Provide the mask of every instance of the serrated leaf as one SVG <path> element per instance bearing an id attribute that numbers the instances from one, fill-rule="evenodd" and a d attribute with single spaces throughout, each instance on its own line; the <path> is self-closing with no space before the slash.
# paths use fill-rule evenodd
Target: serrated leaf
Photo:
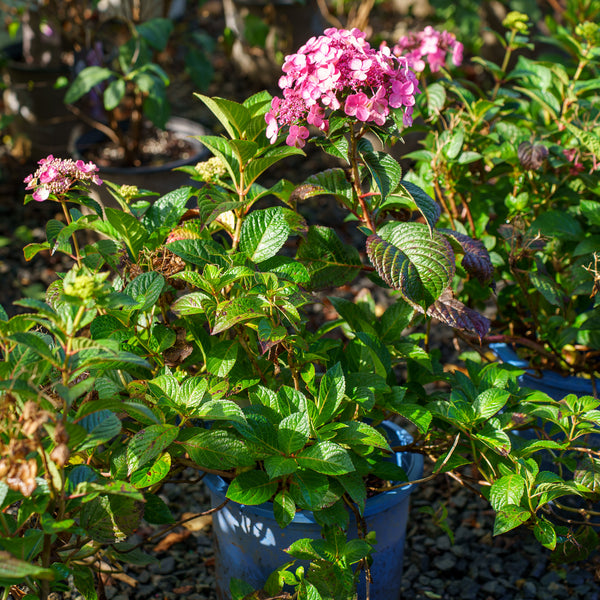
<path id="1" fill-rule="evenodd" d="M 296 512 L 296 505 L 291 495 L 288 490 L 284 489 L 279 491 L 273 499 L 273 509 L 275 518 L 281 528 L 287 527 L 293 520 Z"/>
<path id="2" fill-rule="evenodd" d="M 247 107 L 230 100 L 217 97 L 210 97 L 196 93 L 195 96 L 199 98 L 211 111 L 224 127 L 231 138 L 241 138 L 246 126 L 250 119 L 250 113 Z"/>
<path id="3" fill-rule="evenodd" d="M 306 237 L 302 239 L 296 258 L 305 266 L 310 276 L 310 288 L 315 289 L 342 285 L 351 281 L 357 276 L 362 267 L 359 252 L 354 246 L 344 244 L 332 229 L 320 226 L 311 226 Z"/>
<path id="4" fill-rule="evenodd" d="M 517 474 L 510 474 L 502 477 L 494 482 L 491 486 L 489 500 L 494 510 L 498 511 L 508 505 L 519 506 L 525 490 L 525 482 L 524 478 Z"/>
<path id="5" fill-rule="evenodd" d="M 393 197 L 397 196 L 409 199 L 417 210 L 423 215 L 428 225 L 431 233 L 441 214 L 441 208 L 439 204 L 418 186 L 409 181 L 404 180 L 398 188 L 394 192 Z"/>
<path id="6" fill-rule="evenodd" d="M 223 470 L 248 466 L 253 466 L 255 462 L 250 454 L 246 445 L 234 434 L 219 430 L 202 430 L 193 432 L 191 436 L 181 442 L 193 461 L 201 467 Z"/>
<path id="7" fill-rule="evenodd" d="M 467 331 L 475 334 L 482 340 L 487 334 L 490 327 L 490 321 L 485 317 L 476 311 L 467 307 L 459 301 L 453 298 L 450 289 L 439 297 L 432 306 L 427 309 L 428 316 L 432 317 L 453 328 Z"/>
<path id="8" fill-rule="evenodd" d="M 224 248 L 211 240 L 195 239 L 185 239 L 172 242 L 166 245 L 168 249 L 188 262 L 193 265 L 202 267 L 208 264 L 213 264 L 222 267 L 226 267 L 230 265 L 230 261 Z"/>
<path id="9" fill-rule="evenodd" d="M 180 219 L 187 210 L 187 203 L 193 191 L 193 188 L 186 186 L 174 190 L 157 199 L 150 207 L 143 216 L 142 221 L 143 226 L 151 232 L 162 227 L 167 227 L 172 228 L 179 224 Z"/>
<path id="10" fill-rule="evenodd" d="M 322 441 L 308 447 L 298 454 L 296 458 L 299 465 L 304 468 L 328 475 L 341 475 L 356 470 L 347 451 L 337 444 L 326 441 Z"/>
<path id="11" fill-rule="evenodd" d="M 555 526 L 551 523 L 543 518 L 538 518 L 534 524 L 533 531 L 536 538 L 543 546 L 551 550 L 555 550 L 557 543 L 557 536 Z"/>
<path id="12" fill-rule="evenodd" d="M 230 145 L 228 140 L 222 137 L 209 135 L 195 136 L 199 141 L 211 151 L 213 155 L 220 159 L 223 164 L 226 168 L 231 179 L 236 185 L 240 185 L 240 163 L 236 153 Z"/>
<path id="13" fill-rule="evenodd" d="M 127 285 L 124 292 L 135 300 L 136 304 L 133 308 L 143 311 L 150 309 L 156 304 L 165 285 L 165 280 L 163 276 L 155 271 L 151 271 L 139 275 Z"/>
<path id="14" fill-rule="evenodd" d="M 298 412 L 285 417 L 279 424 L 277 433 L 278 439 L 278 445 L 281 451 L 289 456 L 297 452 L 305 446 L 309 438 L 310 432 L 310 425 L 307 413 Z"/>
<path id="15" fill-rule="evenodd" d="M 351 184 L 348 179 L 344 170 L 340 168 L 335 168 L 323 171 L 306 179 L 305 184 L 319 188 L 321 194 L 332 195 L 342 201 L 346 206 L 351 205 L 354 201 L 354 191 Z M 312 193 L 309 195 L 313 196 L 316 194 Z"/>
<path id="16" fill-rule="evenodd" d="M 396 412 L 413 423 L 418 429 L 424 435 L 428 430 L 433 417 L 430 411 L 416 404 L 402 403 L 396 407 Z"/>
<path id="17" fill-rule="evenodd" d="M 125 243 L 131 254 L 132 258 L 137 259 L 138 254 L 148 237 L 148 233 L 136 218 L 132 215 L 116 209 L 105 207 L 105 214 L 108 222 L 118 233 Z"/>
<path id="18" fill-rule="evenodd" d="M 114 75 L 110 69 L 98 66 L 89 66 L 80 71 L 69 88 L 64 98 L 65 103 L 70 104 L 75 102 L 90 91 L 94 87 Z"/>
<path id="19" fill-rule="evenodd" d="M 508 505 L 497 512 L 494 524 L 493 533 L 494 536 L 505 533 L 519 526 L 528 521 L 531 515 L 529 511 L 518 506 L 512 505 Z"/>
<path id="20" fill-rule="evenodd" d="M 192 292 L 181 297 L 171 305 L 171 310 L 179 316 L 192 315 L 206 312 L 206 306 L 214 306 L 215 302 L 214 298 L 203 292 Z"/>
<path id="21" fill-rule="evenodd" d="M 85 439 L 76 449 L 80 452 L 90 448 L 94 448 L 101 444 L 109 441 L 121 432 L 122 424 L 118 417 L 111 410 L 102 410 L 93 413 L 80 420 L 79 423 L 88 433 Z"/>
<path id="22" fill-rule="evenodd" d="M 439 231 L 455 240 L 459 244 L 464 255 L 462 259 L 461 264 L 469 274 L 477 278 L 477 279 L 483 286 L 492 279 L 494 268 L 489 253 L 482 242 L 456 231 L 447 229 L 440 229 Z"/>
<path id="23" fill-rule="evenodd" d="M 155 484 L 163 480 L 169 474 L 171 466 L 171 456 L 169 453 L 165 453 L 157 457 L 157 458 L 151 465 L 147 465 L 142 468 L 135 471 L 131 474 L 130 481 L 138 489 L 144 488 Z"/>
<path id="24" fill-rule="evenodd" d="M 127 456 L 128 474 L 130 474 L 146 464 L 155 458 L 161 453 L 176 439 L 180 429 L 176 425 L 161 424 L 153 425 L 139 431 L 129 442 L 127 446 Z"/>
<path id="25" fill-rule="evenodd" d="M 450 245 L 442 235 L 434 231 L 432 237 L 426 225 L 417 223 L 394 223 L 383 226 L 378 234 L 372 234 L 367 240 L 367 252 L 380 277 L 389 285 L 400 292 L 405 300 L 422 312 L 434 303 L 449 285 L 454 275 L 454 254 Z"/>
<path id="26" fill-rule="evenodd" d="M 279 454 L 274 454 L 276 455 L 264 457 L 264 463 L 265 469 L 270 479 L 274 479 L 286 475 L 293 473 L 299 468 L 294 458 L 290 458 L 282 456 Z"/>
<path id="27" fill-rule="evenodd" d="M 17 559 L 8 552 L 0 550 L 0 579 L 6 584 L 21 584 L 25 578 L 30 577 L 50 581 L 54 580 L 54 572 L 50 569 L 41 567 L 23 560 Z"/>
<path id="28" fill-rule="evenodd" d="M 144 505 L 144 511 L 143 515 L 145 520 L 149 523 L 154 524 L 167 524 L 174 523 L 175 520 L 169 508 L 159 495 L 149 492 L 144 495 L 145 502 Z"/>
<path id="29" fill-rule="evenodd" d="M 132 534 L 139 525 L 143 504 L 126 496 L 116 496 L 112 495 L 98 497 L 84 504 L 80 514 L 80 523 L 86 532 L 94 541 L 102 543 L 111 543 L 122 541 Z"/>
<path id="30" fill-rule="evenodd" d="M 231 500 L 241 504 L 254 505 L 258 505 L 270 500 L 277 491 L 278 481 L 271 481 L 268 476 L 264 471 L 253 470 L 240 473 L 229 485 L 226 496 Z"/>
<path id="31" fill-rule="evenodd" d="M 208 372 L 219 377 L 225 377 L 229 373 L 236 363 L 239 346 L 238 340 L 225 340 L 216 344 L 210 351 L 206 364 Z"/>
<path id="32" fill-rule="evenodd" d="M 556 284 L 553 279 L 537 272 L 529 272 L 529 278 L 531 283 L 551 305 L 560 307 L 564 306 L 565 299 L 564 299 L 560 289 Z"/>
<path id="33" fill-rule="evenodd" d="M 194 417 L 217 421 L 222 420 L 233 423 L 234 422 L 246 424 L 247 420 L 241 408 L 234 401 L 220 399 L 218 400 L 210 400 L 202 404 L 199 408 L 194 411 Z"/>
<path id="34" fill-rule="evenodd" d="M 47 342 L 43 339 L 41 335 L 33 332 L 17 332 L 9 336 L 9 339 L 31 350 L 40 357 L 48 361 L 48 362 L 56 367 L 60 367 L 60 361 L 54 354 Z"/>
<path id="35" fill-rule="evenodd" d="M 263 302 L 260 298 L 247 295 L 247 296 L 236 297 L 219 305 L 215 316 L 214 323 L 211 329 L 211 335 L 216 335 L 238 324 L 252 320 L 264 318 L 263 306 Z"/>
<path id="36" fill-rule="evenodd" d="M 440 112 L 446 101 L 446 90 L 441 83 L 436 82 L 426 87 L 427 109 L 429 114 L 434 115 Z"/>
<path id="37" fill-rule="evenodd" d="M 573 475 L 573 481 L 588 488 L 592 492 L 599 494 L 600 492 L 600 459 L 592 457 L 585 457 L 577 467 Z"/>
<path id="38" fill-rule="evenodd" d="M 281 248 L 289 236 L 290 228 L 284 216 L 281 207 L 272 207 L 266 209 L 254 211 L 247 216 L 241 228 L 239 249 L 255 262 L 261 262 L 274 256 Z"/>
<path id="39" fill-rule="evenodd" d="M 316 425 L 324 424 L 330 421 L 341 403 L 345 393 L 345 381 L 341 364 L 337 363 L 325 373 L 322 378 L 320 384 L 317 402 L 317 407 L 318 415 L 315 420 Z"/>
<path id="40" fill-rule="evenodd" d="M 505 406 L 511 394 L 506 390 L 498 388 L 490 388 L 480 393 L 475 399 L 473 403 L 473 410 L 474 408 L 478 420 L 485 420 L 494 415 Z"/>
<path id="41" fill-rule="evenodd" d="M 385 152 L 365 151 L 367 152 L 360 152 L 360 155 L 368 169 L 380 192 L 381 196 L 381 200 L 385 200 L 390 192 L 396 189 L 400 181 L 402 174 L 402 169 L 399 163 L 391 156 Z"/>
<path id="42" fill-rule="evenodd" d="M 252 183 L 265 171 L 272 166 L 286 157 L 299 154 L 303 155 L 304 153 L 301 149 L 294 147 L 284 146 L 269 149 L 265 154 L 258 158 L 254 158 L 247 166 L 245 172 L 245 178 L 246 184 Z"/>

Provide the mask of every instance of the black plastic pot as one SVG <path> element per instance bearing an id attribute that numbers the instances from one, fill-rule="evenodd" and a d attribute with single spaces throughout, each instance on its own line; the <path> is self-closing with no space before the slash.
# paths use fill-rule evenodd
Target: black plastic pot
<path id="1" fill-rule="evenodd" d="M 3 94 L 3 100 L 8 114 L 14 116 L 10 129 L 13 136 L 24 136 L 31 146 L 29 152 L 32 158 L 36 160 L 49 154 L 64 155 L 67 151 L 70 133 L 76 122 L 76 117 L 67 109 L 63 100 L 65 91 L 55 87 L 59 77 L 69 77 L 70 71 L 67 66 L 56 67 L 27 64 L 23 61 L 22 48 L 20 44 L 12 44 L 2 49 L 2 53 L 7 59 L 3 67 L 5 88 Z"/>
<path id="2" fill-rule="evenodd" d="M 192 147 L 192 152 L 178 159 L 156 165 L 130 167 L 114 166 L 100 166 L 100 178 L 119 185 L 132 185 L 164 195 L 180 186 L 189 184 L 191 180 L 186 173 L 172 170 L 178 167 L 196 163 L 207 159 L 210 153 L 194 136 L 206 135 L 207 131 L 204 126 L 188 119 L 177 117 L 173 117 L 167 122 L 166 129 L 180 138 L 189 142 Z M 107 136 L 97 130 L 90 130 L 74 136 L 70 143 L 70 152 L 73 158 L 86 160 L 85 154 L 87 149 L 107 141 Z M 107 205 L 115 206 L 115 201 L 105 187 L 101 186 L 95 190 L 98 200 Z"/>

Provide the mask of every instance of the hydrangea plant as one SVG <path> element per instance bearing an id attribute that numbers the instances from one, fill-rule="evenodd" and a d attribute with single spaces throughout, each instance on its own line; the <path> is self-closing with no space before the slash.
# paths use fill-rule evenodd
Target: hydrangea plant
<path id="1" fill-rule="evenodd" d="M 595 382 L 599 374 L 598 253 L 600 202 L 598 198 L 597 174 L 600 167 L 600 138 L 598 134 L 598 105 L 597 72 L 600 54 L 600 28 L 573 5 L 566 14 L 573 27 L 563 27 L 549 20 L 552 32 L 545 55 L 529 59 L 522 51 L 534 49 L 528 15 L 510 12 L 504 21 L 505 35 L 498 37 L 505 50 L 499 64 L 475 57 L 490 85 L 481 87 L 465 79 L 441 79 L 429 85 L 417 111 L 429 126 L 422 148 L 410 155 L 417 163 L 409 179 L 437 197 L 444 209 L 443 222 L 454 230 L 481 238 L 491 253 L 498 282 L 497 313 L 490 341 L 513 343 L 535 368 L 549 368 L 562 374 L 583 375 Z M 481 295 L 482 288 L 468 283 L 461 295 L 471 306 L 482 305 L 488 294 Z"/>
<path id="2" fill-rule="evenodd" d="M 228 500 L 257 505 L 271 499 L 276 520 L 285 528 L 298 509 L 311 510 L 322 527 L 327 544 L 304 543 L 299 554 L 316 553 L 309 568 L 285 565 L 265 583 L 266 594 L 281 594 L 284 582 L 295 586 L 298 599 L 353 598 L 359 570 L 367 570 L 375 540 L 361 528 L 351 556 L 318 552 L 345 538 L 350 518 L 347 505 L 362 523 L 369 476 L 405 484 L 405 474 L 386 460 L 392 451 L 380 423 L 395 415 L 415 424 L 415 441 L 407 450 L 424 453 L 435 460 L 431 477 L 469 464 L 477 468 L 477 483 L 498 512 L 496 534 L 527 524 L 544 545 L 556 550 L 593 541 L 547 519 L 543 512 L 562 496 L 594 497 L 596 459 L 574 445 L 598 425 L 596 400 L 567 398 L 559 414 L 544 394 L 533 395 L 516 385 L 517 372 L 495 365 L 468 364 L 469 375 L 445 373 L 423 334 L 406 328 L 435 319 L 483 338 L 489 322 L 452 297 L 457 282 L 473 277 L 481 286 L 490 285 L 491 263 L 483 245 L 457 230 L 437 228 L 441 208 L 420 187 L 403 179 L 399 163 L 368 140 L 386 142 L 403 131 L 419 88 L 406 60 L 385 49 L 372 50 L 361 32 L 328 30 L 286 61 L 282 100 L 261 92 L 241 103 L 198 95 L 224 128 L 224 135 L 199 138 L 215 158 L 185 170 L 202 185 L 181 187 L 150 203 L 147 191 L 107 183 L 121 209 L 100 206 L 86 195 L 87 187 L 98 183 L 95 166 L 47 157 L 27 180 L 31 200 L 60 202 L 65 209 L 65 221 L 49 221 L 46 242 L 25 247 L 27 258 L 41 251 L 64 252 L 75 265 L 49 286 L 45 301 L 24 298 L 17 304 L 27 312 L 10 317 L 0 308 L 0 447 L 0 585 L 26 584 L 30 598 L 47 599 L 51 591 L 66 589 L 69 576 L 87 600 L 102 594 L 98 572 L 104 565 L 153 560 L 126 540 L 142 523 L 173 524 L 174 516 L 156 492 L 185 465 L 229 480 Z M 300 155 L 313 130 L 313 142 L 346 165 L 318 173 L 298 185 L 283 179 L 266 188 L 257 180 L 287 157 Z M 356 229 L 355 246 L 342 241 L 332 223 L 308 226 L 302 203 L 312 197 L 337 200 Z M 390 305 L 378 319 L 371 296 L 353 303 L 342 290 L 361 273 L 392 295 Z M 570 467 L 576 450 L 590 462 L 570 479 L 565 473 L 549 477 L 533 458 L 551 449 Z M 565 433 L 565 441 L 528 442 L 513 432 L 541 416 Z M 339 318 L 314 325 L 308 313 L 325 290 Z M 252 592 L 238 581 L 233 592 L 236 600 Z"/>

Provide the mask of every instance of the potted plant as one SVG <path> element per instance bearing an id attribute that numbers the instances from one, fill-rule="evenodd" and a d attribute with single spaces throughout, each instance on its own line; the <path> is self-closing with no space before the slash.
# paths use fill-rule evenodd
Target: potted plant
<path id="1" fill-rule="evenodd" d="M 171 117 L 167 92 L 169 77 L 157 61 L 158 53 L 165 50 L 174 27 L 172 19 L 157 17 L 141 23 L 123 19 L 120 31 L 125 39 L 113 40 L 114 46 L 95 54 L 94 64 L 85 67 L 78 73 L 65 94 L 64 100 L 93 130 L 72 139 L 72 154 L 77 158 L 92 159 L 101 167 L 102 173 L 116 183 L 136 184 L 130 177 L 137 175 L 146 187 L 160 186 L 152 191 L 163 192 L 188 180 L 180 177 L 169 183 L 163 182 L 166 173 L 183 164 L 198 162 L 202 155 L 202 146 L 192 137 L 205 133 L 204 128 L 198 124 L 179 117 Z M 74 103 L 84 100 L 88 103 L 79 109 Z"/>
<path id="2" fill-rule="evenodd" d="M 427 87 L 427 99 L 420 104 L 420 114 L 432 125 L 423 142 L 425 148 L 412 154 L 416 162 L 412 179 L 443 202 L 446 223 L 453 229 L 481 237 L 492 254 L 497 288 L 497 310 L 491 333 L 486 338 L 503 360 L 519 360 L 530 370 L 523 380 L 530 386 L 539 386 L 558 399 L 570 391 L 597 396 L 598 356 L 598 212 L 600 207 L 595 173 L 598 167 L 598 135 L 594 129 L 596 89 L 593 84 L 598 63 L 600 29 L 583 15 L 570 14 L 572 7 L 563 15 L 568 23 L 580 23 L 567 28 L 547 19 L 552 31 L 545 57 L 529 58 L 514 55 L 521 49 L 534 48 L 529 38 L 528 16 L 510 12 L 504 22 L 506 34 L 499 38 L 506 50 L 501 65 L 475 58 L 489 84 L 481 87 L 468 80 L 443 79 Z M 481 305 L 486 297 L 476 285 L 467 284 L 462 294 L 473 305 Z M 553 61 L 554 52 L 561 58 Z"/>
<path id="3" fill-rule="evenodd" d="M 87 0 L 70 0 L 63 2 L 52 0 L 37 0 L 30 2 L 15 0 L 0 3 L 0 14 L 10 43 L 1 49 L 5 88 L 3 93 L 6 110 L 14 117 L 11 127 L 12 134 L 27 138 L 30 147 L 29 153 L 35 156 L 65 150 L 68 142 L 68 133 L 76 120 L 63 104 L 63 93 L 57 84 L 69 77 L 77 53 L 84 48 L 86 36 L 85 29 L 92 17 L 93 5 Z"/>
<path id="4" fill-rule="evenodd" d="M 579 448 L 577 438 L 597 426 L 597 400 L 567 398 L 559 415 L 545 395 L 528 393 L 516 384 L 517 371 L 498 365 L 468 364 L 469 375 L 445 373 L 422 333 L 405 333 L 408 324 L 434 318 L 484 337 L 487 320 L 451 297 L 457 263 L 485 281 L 491 271 L 484 248 L 466 236 L 437 229 L 438 205 L 415 185 L 402 180 L 398 163 L 364 139 L 368 130 L 387 140 L 408 122 L 417 86 L 404 60 L 371 48 L 361 32 L 330 29 L 286 59 L 283 100 L 262 92 L 242 102 L 199 96 L 223 126 L 227 135 L 200 137 L 215 157 L 187 171 L 205 185 L 177 188 L 151 204 L 138 201 L 138 190 L 124 186 L 114 190 L 122 209 L 97 207 L 88 195 L 91 185 L 100 183 L 96 164 L 48 157 L 26 181 L 32 200 L 59 202 L 66 220 L 47 223 L 48 242 L 25 247 L 26 257 L 47 250 L 71 255 L 75 265 L 50 286 L 45 302 L 25 298 L 18 303 L 28 312 L 11 318 L 0 312 L 1 347 L 0 582 L 6 588 L 24 582 L 33 596 L 44 599 L 71 577 L 85 598 L 94 598 L 103 583 L 94 575 L 106 564 L 151 559 L 126 540 L 143 519 L 157 525 L 174 519 L 157 492 L 168 476 L 187 466 L 223 479 L 226 498 L 211 513 L 241 502 L 241 510 L 270 501 L 277 526 L 289 526 L 301 509 L 311 514 L 324 536 L 298 539 L 287 549 L 292 556 L 264 581 L 242 583 L 228 572 L 223 597 L 243 598 L 256 586 L 285 598 L 291 585 L 297 598 L 353 598 L 363 577 L 365 598 L 370 597 L 371 575 L 391 551 L 371 555 L 384 540 L 365 530 L 369 491 L 401 496 L 398 490 L 415 486 L 420 454 L 434 460 L 431 477 L 450 470 L 482 490 L 498 513 L 496 534 L 527 524 L 543 544 L 558 551 L 593 546 L 593 533 L 553 523 L 542 513 L 563 495 L 593 496 L 595 455 Z M 298 186 L 282 179 L 265 188 L 256 180 L 286 157 L 299 154 L 309 134 L 305 119 L 319 131 L 314 140 L 348 166 L 319 173 Z M 307 225 L 301 210 L 304 198 L 334 196 L 354 224 L 363 252 L 341 240 L 332 226 Z M 378 320 L 370 297 L 355 302 L 342 295 L 344 286 L 363 271 L 395 298 Z M 540 473 L 535 456 L 549 448 L 572 461 L 577 453 L 588 460 L 570 481 Z M 512 432 L 539 415 L 566 432 L 566 441 L 539 443 L 522 440 Z M 308 313 L 325 287 L 340 318 L 314 324 Z M 412 437 L 383 423 L 396 414 L 416 424 Z M 326 106 L 300 102 L 317 82 Z M 83 229 L 102 232 L 102 239 L 84 246 L 78 238 Z M 94 212 L 84 215 L 76 206 L 83 203 Z M 475 473 L 460 473 L 463 465 L 473 465 Z M 190 199 L 196 197 L 198 209 L 187 209 Z M 328 77 L 303 77 L 315 71 Z"/>

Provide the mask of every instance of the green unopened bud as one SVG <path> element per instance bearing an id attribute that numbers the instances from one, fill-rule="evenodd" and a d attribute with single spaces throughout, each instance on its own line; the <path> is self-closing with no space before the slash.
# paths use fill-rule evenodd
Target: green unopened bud
<path id="1" fill-rule="evenodd" d="M 108 276 L 108 272 L 103 273 L 93 274 L 85 268 L 84 269 L 74 270 L 70 271 L 65 277 L 63 283 L 63 293 L 69 296 L 73 296 L 82 300 L 87 300 L 104 293 L 104 281 Z"/>
<path id="2" fill-rule="evenodd" d="M 576 26 L 575 32 L 578 36 L 582 37 L 589 45 L 595 47 L 600 45 L 600 25 L 593 22 L 587 21 Z"/>
<path id="3" fill-rule="evenodd" d="M 120 194 L 122 195 L 125 200 L 129 201 L 133 199 L 139 195 L 139 187 L 132 185 L 121 185 L 119 189 Z"/>
<path id="4" fill-rule="evenodd" d="M 208 182 L 217 180 L 226 175 L 227 171 L 225 166 L 220 159 L 216 157 L 212 157 L 206 161 L 197 163 L 194 167 L 197 173 L 201 176 L 203 180 Z"/>
<path id="5" fill-rule="evenodd" d="M 520 33 L 527 33 L 529 28 L 528 20 L 529 20 L 527 15 L 523 13 L 516 11 L 511 11 L 506 16 L 502 23 L 505 28 L 516 31 Z"/>

